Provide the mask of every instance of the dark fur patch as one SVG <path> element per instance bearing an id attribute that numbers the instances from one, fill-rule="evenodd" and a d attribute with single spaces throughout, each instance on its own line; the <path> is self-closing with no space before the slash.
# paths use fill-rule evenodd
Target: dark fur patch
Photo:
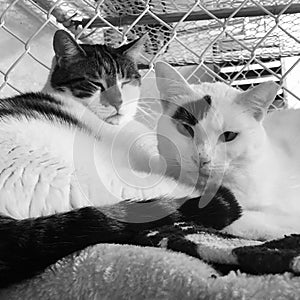
<path id="1" fill-rule="evenodd" d="M 172 117 L 175 120 L 179 120 L 188 124 L 195 126 L 198 122 L 197 118 L 185 108 L 183 106 L 179 106 Z"/>
<path id="2" fill-rule="evenodd" d="M 269 273 L 275 274 L 278 273 L 290 272 L 293 271 L 292 268 L 293 259 L 299 256 L 300 244 L 300 235 L 296 234 L 292 234 L 281 239 L 278 239 L 263 243 L 262 245 L 250 246 L 239 247 L 234 249 L 233 253 L 238 259 L 239 264 L 242 271 L 251 273 L 259 275 Z"/>
<path id="3" fill-rule="evenodd" d="M 199 209 L 199 204 L 200 198 L 191 199 L 185 202 L 178 210 L 181 214 L 188 217 L 186 221 L 192 221 L 197 224 L 216 229 L 222 229 L 235 221 L 241 217 L 242 213 L 242 209 L 233 194 L 226 188 L 221 186 L 211 201 L 203 208 Z"/>
<path id="4" fill-rule="evenodd" d="M 83 124 L 77 119 L 70 114 L 62 110 L 62 103 L 58 100 L 47 94 L 39 93 L 28 93 L 20 95 L 14 97 L 6 98 L 0 100 L 0 118 L 11 117 L 20 118 L 18 117 L 24 116 L 29 119 L 31 118 L 40 119 L 47 119 L 51 121 L 55 121 L 67 124 L 74 125 L 80 128 L 85 128 L 85 125 Z"/>
<path id="5" fill-rule="evenodd" d="M 199 100 L 186 103 L 179 107 L 178 108 L 175 113 L 172 117 L 173 119 L 180 120 L 189 124 L 193 126 L 195 125 L 204 118 L 205 118 L 207 114 L 211 107 L 211 98 L 208 94 L 201 99 Z"/>

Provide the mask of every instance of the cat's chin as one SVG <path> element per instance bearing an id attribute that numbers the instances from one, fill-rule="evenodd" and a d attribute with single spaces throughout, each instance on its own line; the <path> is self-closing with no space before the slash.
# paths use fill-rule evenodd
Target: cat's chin
<path id="1" fill-rule="evenodd" d="M 211 174 L 211 169 L 207 168 L 199 168 L 199 177 L 208 178 Z"/>
<path id="2" fill-rule="evenodd" d="M 106 122 L 112 125 L 119 125 L 123 122 L 122 121 L 123 116 L 120 114 L 115 114 L 111 116 L 109 116 L 109 117 L 105 119 L 105 123 Z"/>
<path id="3" fill-rule="evenodd" d="M 201 187 L 205 186 L 209 178 L 209 175 L 199 173 L 199 170 L 183 170 L 176 176 L 171 176 L 173 177 L 180 182 L 186 184 L 190 186 Z"/>

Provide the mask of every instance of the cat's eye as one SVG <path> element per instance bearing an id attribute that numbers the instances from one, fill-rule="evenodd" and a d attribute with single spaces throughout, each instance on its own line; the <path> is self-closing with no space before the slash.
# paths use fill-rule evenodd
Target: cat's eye
<path id="1" fill-rule="evenodd" d="M 121 87 L 123 88 L 125 84 L 126 86 L 128 84 L 132 81 L 130 80 L 126 80 L 128 81 L 125 81 L 121 83 Z"/>
<path id="2" fill-rule="evenodd" d="M 194 132 L 193 128 L 189 125 L 185 123 L 179 123 L 178 121 L 177 126 L 177 128 L 180 133 L 186 136 L 193 137 L 194 137 Z"/>
<path id="3" fill-rule="evenodd" d="M 90 78 L 89 82 L 94 86 L 100 88 L 100 89 L 102 93 L 105 89 L 104 85 L 100 82 L 95 80 L 91 80 Z"/>
<path id="4" fill-rule="evenodd" d="M 236 132 L 229 131 L 225 131 L 224 133 L 220 135 L 219 140 L 219 141 L 224 142 L 229 142 L 234 140 L 238 135 L 238 133 Z"/>

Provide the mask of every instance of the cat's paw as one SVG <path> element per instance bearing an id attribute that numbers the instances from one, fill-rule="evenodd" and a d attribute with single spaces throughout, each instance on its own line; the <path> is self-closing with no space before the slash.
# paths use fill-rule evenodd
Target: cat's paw
<path id="1" fill-rule="evenodd" d="M 187 201 L 178 209 L 184 221 L 197 223 L 196 224 L 217 229 L 222 229 L 232 223 L 236 220 L 241 216 L 241 208 L 233 194 L 226 188 L 221 186 L 217 191 L 212 197 L 211 201 L 204 207 L 198 207 L 201 201 L 201 197 L 191 199 Z"/>

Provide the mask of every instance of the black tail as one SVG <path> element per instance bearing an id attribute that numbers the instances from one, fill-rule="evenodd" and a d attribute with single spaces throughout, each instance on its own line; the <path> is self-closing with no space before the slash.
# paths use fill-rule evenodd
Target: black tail
<path id="1" fill-rule="evenodd" d="M 0 288 L 30 277 L 40 272 L 64 256 L 98 243 L 112 243 L 135 244 L 135 236 L 144 230 L 178 222 L 192 222 L 209 227 L 220 229 L 228 225 L 240 217 L 241 210 L 234 197 L 226 188 L 220 188 L 211 202 L 204 209 L 199 209 L 198 204 L 200 199 L 196 198 L 183 201 L 182 205 L 178 207 L 178 201 L 163 199 L 154 199 L 146 202 L 136 202 L 124 201 L 115 205 L 99 208 L 87 207 L 63 213 L 37 218 L 18 220 L 0 215 Z M 154 220 L 149 211 L 144 212 L 145 216 L 149 221 L 137 224 L 128 222 L 128 216 L 139 215 L 143 208 L 149 207 L 150 203 L 151 209 L 164 217 Z"/>

